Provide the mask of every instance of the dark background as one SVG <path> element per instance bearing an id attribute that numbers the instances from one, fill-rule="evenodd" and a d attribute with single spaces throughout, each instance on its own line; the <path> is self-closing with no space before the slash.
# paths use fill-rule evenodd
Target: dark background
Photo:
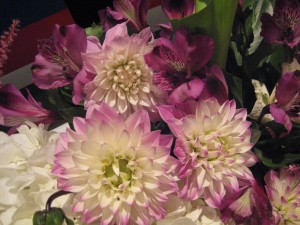
<path id="1" fill-rule="evenodd" d="M 68 8 L 75 22 L 82 27 L 86 27 L 90 26 L 94 22 L 99 22 L 98 14 L 98 10 L 106 7 L 107 6 L 112 6 L 112 0 L 0 0 L 0 34 L 9 27 L 13 19 L 19 19 L 21 22 L 21 28 L 44 18 L 62 10 Z"/>

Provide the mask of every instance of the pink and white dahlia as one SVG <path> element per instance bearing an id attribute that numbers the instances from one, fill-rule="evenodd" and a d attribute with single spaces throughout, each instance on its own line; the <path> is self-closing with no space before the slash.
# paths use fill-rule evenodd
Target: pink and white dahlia
<path id="1" fill-rule="evenodd" d="M 186 114 L 171 106 L 163 106 L 159 107 L 159 112 L 177 138 L 174 152 L 181 164 L 178 175 L 180 179 L 184 180 L 184 184 L 181 190 L 181 197 L 187 199 L 194 200 L 202 196 L 208 205 L 214 208 L 218 208 L 227 191 L 238 191 L 240 187 L 246 182 L 250 183 L 254 179 L 251 172 L 248 168 L 256 163 L 257 159 L 254 154 L 249 150 L 253 147 L 250 142 L 251 132 L 249 128 L 250 122 L 246 121 L 247 112 L 243 109 L 237 110 L 235 101 L 227 101 L 221 106 L 215 98 L 211 98 L 207 100 L 195 102 L 195 109 L 193 114 Z"/>
<path id="2" fill-rule="evenodd" d="M 150 113 L 151 119 L 158 119 L 158 114 L 155 106 L 163 101 L 162 93 L 153 83 L 153 77 L 152 70 L 145 64 L 144 55 L 150 52 L 153 47 L 153 37 L 149 27 L 139 33 L 129 36 L 127 32 L 126 23 L 122 23 L 108 30 L 103 44 L 99 50 L 89 54 L 86 54 L 85 59 L 86 64 L 90 69 L 95 71 L 96 75 L 94 79 L 85 87 L 86 97 L 86 108 L 95 103 L 104 102 L 111 106 L 126 117 L 127 117 L 135 111 L 139 109 L 145 109 Z"/>
<path id="3" fill-rule="evenodd" d="M 118 113 L 106 104 L 94 105 L 88 109 L 86 118 L 74 118 L 75 131 L 69 129 L 62 135 L 58 144 L 53 172 L 58 178 L 58 188 L 68 191 L 74 192 L 75 196 L 72 211 L 82 213 L 82 222 L 86 224 L 94 223 L 106 225 L 110 224 L 125 225 L 129 224 L 148 225 L 154 220 L 162 219 L 166 214 L 163 203 L 167 201 L 170 194 L 177 191 L 176 179 L 171 175 L 177 165 L 177 160 L 169 155 L 173 137 L 169 135 L 161 135 L 159 131 L 151 132 L 149 116 L 145 110 L 137 111 L 126 120 Z"/>
<path id="4" fill-rule="evenodd" d="M 300 195 L 299 197 L 300 190 L 299 175 L 291 173 L 288 169 L 283 168 L 278 173 L 272 170 L 268 172 L 265 177 L 266 186 L 265 186 L 268 197 L 272 206 L 272 210 L 274 219 L 274 223 L 272 223 L 276 225 L 295 224 L 300 224 Z"/>

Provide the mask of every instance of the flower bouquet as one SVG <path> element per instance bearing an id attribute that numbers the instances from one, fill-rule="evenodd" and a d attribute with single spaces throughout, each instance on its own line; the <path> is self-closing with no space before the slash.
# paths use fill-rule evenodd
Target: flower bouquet
<path id="1" fill-rule="evenodd" d="M 29 92 L 24 96 L 13 84 L 0 84 L 0 124 L 9 128 L 6 133 L 1 132 L 1 176 L 0 181 L 1 199 L 0 224 L 68 225 L 79 224 L 123 225 L 195 225 L 222 224 L 265 225 L 300 224 L 300 119 L 300 80 L 299 76 L 300 4 L 298 0 L 199 0 L 161 0 L 161 8 L 168 18 L 168 22 L 149 27 L 146 16 L 149 8 L 149 0 L 113 0 L 114 7 L 99 11 L 100 23 L 84 29 L 75 24 L 64 26 L 56 25 L 53 30 L 53 36 L 38 43 L 39 52 L 32 66 L 32 82 L 47 94 L 51 108 L 47 108 L 35 100 Z M 67 122 L 66 126 L 53 129 L 53 124 L 61 124 Z"/>

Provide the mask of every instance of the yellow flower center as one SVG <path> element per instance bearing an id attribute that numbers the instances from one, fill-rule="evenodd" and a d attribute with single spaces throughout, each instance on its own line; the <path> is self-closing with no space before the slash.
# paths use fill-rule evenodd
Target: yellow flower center
<path id="1" fill-rule="evenodd" d="M 126 92 L 131 91 L 129 92 L 136 93 L 138 92 L 138 87 L 142 80 L 142 72 L 140 68 L 139 64 L 135 59 L 135 57 L 129 60 L 122 55 L 116 57 L 116 61 L 115 63 L 107 73 L 108 79 L 110 79 L 112 83 L 112 86 L 113 90 L 117 91 L 121 89 Z"/>

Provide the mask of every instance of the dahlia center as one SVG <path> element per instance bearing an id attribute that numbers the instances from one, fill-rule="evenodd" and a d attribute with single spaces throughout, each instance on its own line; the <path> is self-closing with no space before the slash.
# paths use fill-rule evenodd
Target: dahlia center
<path id="1" fill-rule="evenodd" d="M 128 160 L 124 159 L 117 159 L 115 160 L 105 167 L 105 175 L 108 179 L 113 188 L 120 189 L 124 189 L 131 184 L 132 172 L 130 168 L 128 168 Z"/>
<path id="2" fill-rule="evenodd" d="M 112 88 L 117 91 L 119 89 L 121 89 L 126 92 L 130 91 L 133 93 L 137 93 L 138 89 L 138 85 L 141 83 L 142 79 L 142 72 L 138 64 L 135 60 L 127 60 L 122 58 L 124 57 L 119 57 L 123 59 L 121 59 L 117 60 L 117 64 L 113 66 L 113 69 L 108 72 L 108 77 L 112 82 Z"/>

